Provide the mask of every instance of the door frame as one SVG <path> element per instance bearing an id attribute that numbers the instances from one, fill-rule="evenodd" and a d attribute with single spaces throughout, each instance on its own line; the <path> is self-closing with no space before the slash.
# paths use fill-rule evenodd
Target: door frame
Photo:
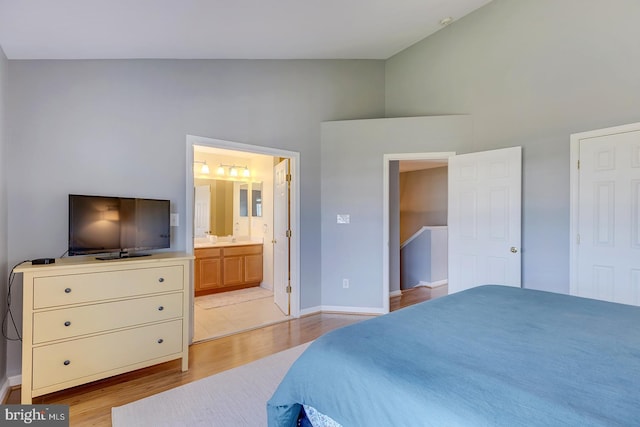
<path id="1" fill-rule="evenodd" d="M 425 153 L 406 153 L 384 154 L 383 157 L 383 221 L 382 231 L 383 235 L 383 257 L 382 261 L 383 273 L 382 300 L 383 298 L 383 313 L 389 313 L 390 307 L 389 299 L 390 295 L 389 285 L 390 285 L 389 277 L 390 271 L 390 235 L 389 222 L 390 218 L 389 211 L 390 207 L 389 170 L 389 164 L 391 161 L 412 160 L 447 160 L 451 157 L 456 155 L 456 152 L 429 152 Z"/>
<path id="2" fill-rule="evenodd" d="M 629 132 L 633 132 L 640 131 L 640 122 L 634 123 L 571 134 L 570 137 L 570 210 L 569 261 L 570 266 L 569 279 L 569 295 L 577 295 L 578 280 L 578 254 L 579 246 L 578 242 L 579 222 L 579 179 L 580 141 L 586 139 Z"/>
<path id="3" fill-rule="evenodd" d="M 289 158 L 291 162 L 290 167 L 292 177 L 290 195 L 290 219 L 292 234 L 290 252 L 291 261 L 290 265 L 291 273 L 291 309 L 290 316 L 297 319 L 300 315 L 300 186 L 298 182 L 300 175 L 300 153 L 291 151 L 230 141 L 191 135 L 186 135 L 186 149 L 185 226 L 185 244 L 187 253 L 193 256 L 194 250 L 193 245 L 188 243 L 193 241 L 193 209 L 194 197 L 193 193 L 194 183 L 193 171 L 194 151 L 194 146 L 198 145 L 235 151 L 240 151 L 277 157 Z M 192 308 L 194 303 L 193 272 L 192 272 L 189 285 L 190 303 Z M 190 343 L 193 336 L 193 309 L 190 315 Z"/>

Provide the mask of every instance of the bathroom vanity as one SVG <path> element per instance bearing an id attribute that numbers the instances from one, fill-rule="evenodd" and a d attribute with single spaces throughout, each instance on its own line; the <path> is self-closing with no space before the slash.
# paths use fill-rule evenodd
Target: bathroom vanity
<path id="1" fill-rule="evenodd" d="M 221 242 L 205 244 L 197 244 L 195 248 L 195 259 L 194 278 L 195 296 L 241 289 L 260 285 L 263 279 L 263 243 L 257 243 L 249 241 L 241 241 L 237 242 Z"/>

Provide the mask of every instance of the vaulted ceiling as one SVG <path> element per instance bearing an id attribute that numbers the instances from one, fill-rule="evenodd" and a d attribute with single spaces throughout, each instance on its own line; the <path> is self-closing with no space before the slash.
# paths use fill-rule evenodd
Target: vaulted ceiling
<path id="1" fill-rule="evenodd" d="M 118 58 L 261 59 L 386 59 L 485 4 L 491 0 L 54 0 L 0 0 L 0 45 L 9 59 L 114 59 Z"/>

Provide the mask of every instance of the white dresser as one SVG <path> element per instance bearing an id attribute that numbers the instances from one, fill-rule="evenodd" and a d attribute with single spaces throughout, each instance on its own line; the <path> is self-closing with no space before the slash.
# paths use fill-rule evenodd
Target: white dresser
<path id="1" fill-rule="evenodd" d="M 182 357 L 182 371 L 188 370 L 189 284 L 193 257 L 183 253 L 162 253 L 153 256 L 105 261 L 100 261 L 87 257 L 57 259 L 55 264 L 43 265 L 24 264 L 14 271 L 23 274 L 22 404 L 30 404 L 33 397 Z"/>

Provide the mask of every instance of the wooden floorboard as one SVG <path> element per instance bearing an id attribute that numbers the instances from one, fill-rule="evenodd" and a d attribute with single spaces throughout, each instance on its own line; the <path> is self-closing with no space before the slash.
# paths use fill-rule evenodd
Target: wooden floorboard
<path id="1" fill-rule="evenodd" d="M 111 426 L 111 407 L 120 406 L 181 385 L 230 369 L 313 340 L 326 333 L 337 328 L 370 318 L 369 316 L 322 313 L 300 318 L 238 334 L 191 345 L 189 352 L 189 371 L 181 372 L 179 360 L 161 364 L 35 398 L 33 404 L 64 404 L 70 406 L 70 426 Z M 431 293 L 422 288 L 416 288 L 390 300 L 391 312 L 431 298 Z M 9 394 L 5 403 L 10 404 L 20 404 L 20 388 L 15 388 Z"/>

